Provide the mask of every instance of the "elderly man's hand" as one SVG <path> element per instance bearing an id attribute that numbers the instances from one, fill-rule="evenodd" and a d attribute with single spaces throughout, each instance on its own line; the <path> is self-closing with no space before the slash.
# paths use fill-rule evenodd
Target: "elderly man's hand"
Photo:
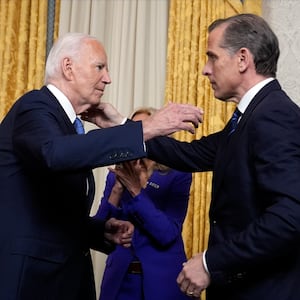
<path id="1" fill-rule="evenodd" d="M 125 247 L 130 247 L 134 230 L 134 225 L 128 221 L 118 220 L 114 218 L 110 218 L 105 224 L 105 237 L 110 241 L 116 244 L 119 244 L 124 246 Z"/>
<path id="2" fill-rule="evenodd" d="M 97 107 L 93 107 L 86 111 L 81 114 L 81 118 L 82 120 L 90 122 L 96 125 L 101 128 L 106 128 L 118 125 L 121 125 L 125 118 L 125 117 L 120 114 L 116 109 L 115 107 L 108 103 L 101 102 Z"/>
<path id="3" fill-rule="evenodd" d="M 158 136 L 162 136 L 169 135 L 177 131 L 184 130 L 189 132 L 194 133 L 199 124 L 203 121 L 203 110 L 189 104 L 181 104 L 169 103 L 169 104 L 158 110 L 151 116 L 143 120 L 143 125 L 144 139 L 145 141 L 154 137 Z"/>

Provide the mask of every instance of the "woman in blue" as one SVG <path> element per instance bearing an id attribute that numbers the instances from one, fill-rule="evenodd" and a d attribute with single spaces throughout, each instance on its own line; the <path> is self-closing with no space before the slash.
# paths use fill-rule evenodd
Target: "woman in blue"
<path id="1" fill-rule="evenodd" d="M 103 197 L 96 217 L 106 219 L 113 216 L 125 220 L 131 221 L 135 226 L 131 248 L 118 247 L 108 256 L 101 286 L 100 300 L 178 300 L 190 298 L 181 292 L 175 280 L 182 269 L 182 265 L 186 260 L 182 236 L 182 226 L 186 214 L 192 177 L 191 173 L 183 173 L 165 167 L 147 159 L 134 161 L 129 162 L 110 170 L 107 179 Z M 136 121 L 144 119 L 153 113 L 153 109 L 140 109 L 134 113 L 132 119 Z"/>

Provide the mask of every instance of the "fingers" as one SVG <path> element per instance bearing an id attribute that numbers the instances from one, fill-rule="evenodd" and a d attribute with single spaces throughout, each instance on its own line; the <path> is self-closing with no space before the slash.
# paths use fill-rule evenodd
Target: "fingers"
<path id="1" fill-rule="evenodd" d="M 95 106 L 91 107 L 87 110 L 81 113 L 81 118 L 86 121 L 93 123 L 99 127 L 102 128 L 106 128 L 122 124 L 125 118 L 117 111 L 115 107 L 108 103 L 102 103 L 102 102 L 97 106 Z"/>
<path id="2" fill-rule="evenodd" d="M 117 240 L 118 239 L 117 243 L 120 244 L 121 244 L 125 247 L 129 247 L 131 246 L 132 238 L 132 234 L 126 234 L 128 233 L 124 234 L 116 235 Z"/>
<path id="3" fill-rule="evenodd" d="M 203 110 L 195 106 L 187 104 L 183 104 L 178 106 L 179 114 L 181 111 L 182 115 L 182 122 L 188 122 L 192 123 L 195 128 L 198 128 L 199 124 L 203 122 L 203 117 L 204 113 Z"/>
<path id="4" fill-rule="evenodd" d="M 196 133 L 195 132 L 195 128 L 196 128 L 199 126 L 195 127 L 197 126 L 195 125 L 192 126 L 191 124 L 187 123 L 182 123 L 181 128 L 181 130 L 187 131 L 191 133 L 192 134 Z"/>
<path id="5" fill-rule="evenodd" d="M 188 120 L 189 119 L 194 116 L 196 116 L 196 119 L 200 120 L 198 121 L 202 120 L 204 112 L 203 109 L 197 107 L 197 106 L 189 104 L 183 104 L 173 103 L 169 103 L 168 105 L 163 108 L 167 111 L 173 111 L 180 114 L 188 116 Z"/>
<path id="6" fill-rule="evenodd" d="M 105 224 L 105 228 L 107 232 L 112 233 L 121 232 L 122 228 L 123 228 L 123 222 L 126 222 L 117 219 L 113 217 L 108 220 L 107 220 Z M 123 233 L 124 231 L 124 230 L 122 231 Z"/>
<path id="7" fill-rule="evenodd" d="M 90 123 L 95 123 L 95 119 L 94 116 L 87 112 L 85 112 L 80 115 L 80 116 L 83 121 L 92 122 Z"/>
<path id="8" fill-rule="evenodd" d="M 187 104 L 180 104 L 170 103 L 165 106 L 156 112 L 151 116 L 145 120 L 143 120 L 143 126 L 144 140 L 146 141 L 156 136 L 163 135 L 169 135 L 181 130 L 187 131 L 193 134 L 195 133 L 195 130 L 203 120 L 203 110 L 193 105 Z"/>
<path id="9" fill-rule="evenodd" d="M 187 295 L 191 297 L 200 297 L 202 291 L 208 287 L 210 283 L 210 277 L 204 268 L 203 263 L 203 253 L 198 253 L 200 254 L 195 255 L 186 262 L 183 263 L 183 267 L 177 278 L 177 282 L 181 291 Z"/>
<path id="10" fill-rule="evenodd" d="M 120 236 L 120 234 L 116 233 L 105 233 L 105 237 L 112 242 L 116 244 L 121 245 L 127 248 L 131 247 L 131 244 L 132 238 L 127 238 L 125 239 Z"/>
<path id="11" fill-rule="evenodd" d="M 106 109 L 104 108 L 111 104 L 104 102 L 101 101 L 99 105 L 98 104 L 97 109 L 102 110 Z"/>
<path id="12" fill-rule="evenodd" d="M 124 221 L 122 227 L 123 234 L 120 235 L 119 241 L 121 245 L 127 248 L 129 248 L 131 245 L 134 228 L 133 224 L 129 223 L 131 222 Z"/>
<path id="13" fill-rule="evenodd" d="M 120 239 L 120 244 L 121 244 L 125 247 L 127 248 L 131 246 L 132 238 L 132 234 L 130 237 L 126 236 L 127 237 L 121 236 Z"/>
<path id="14" fill-rule="evenodd" d="M 115 169 L 118 170 L 119 170 L 123 168 L 123 164 L 121 163 L 119 163 L 115 165 Z"/>
<path id="15" fill-rule="evenodd" d="M 118 220 L 114 218 L 110 218 L 105 224 L 106 230 L 105 236 L 110 240 L 117 244 L 123 245 L 125 247 L 129 247 L 131 246 L 132 238 L 134 230 L 134 225 L 128 221 Z"/>
<path id="16" fill-rule="evenodd" d="M 123 222 L 126 224 L 126 228 L 124 232 L 125 234 L 130 236 L 131 237 L 134 231 L 134 226 L 131 222 L 125 221 Z"/>
<path id="17" fill-rule="evenodd" d="M 186 295 L 194 299 L 199 299 L 199 298 L 201 295 L 202 291 L 198 292 L 200 291 L 192 290 L 188 290 L 186 293 Z"/>
<path id="18" fill-rule="evenodd" d="M 180 288 L 180 290 L 188 296 L 192 297 L 193 298 L 199 298 L 201 294 L 202 290 L 198 288 L 194 285 L 187 279 L 186 279 L 183 271 L 178 275 L 177 280 L 177 282 Z"/>

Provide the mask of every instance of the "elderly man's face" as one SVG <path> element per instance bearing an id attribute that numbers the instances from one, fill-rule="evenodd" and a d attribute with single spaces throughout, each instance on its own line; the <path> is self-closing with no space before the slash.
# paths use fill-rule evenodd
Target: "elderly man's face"
<path id="1" fill-rule="evenodd" d="M 97 106 L 100 102 L 101 97 L 103 96 L 106 84 L 110 84 L 111 80 L 108 71 L 107 61 L 107 57 L 105 51 L 103 47 L 100 43 L 95 40 L 89 40 L 82 48 L 80 56 L 74 61 L 72 66 L 73 72 L 73 76 L 71 85 L 72 87 L 72 94 L 77 96 L 75 102 L 81 106 L 85 106 L 85 110 L 92 106 Z"/>

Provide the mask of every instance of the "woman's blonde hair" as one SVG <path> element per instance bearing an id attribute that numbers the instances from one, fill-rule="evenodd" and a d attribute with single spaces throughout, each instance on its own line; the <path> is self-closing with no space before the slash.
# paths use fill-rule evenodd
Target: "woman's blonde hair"
<path id="1" fill-rule="evenodd" d="M 150 107 L 141 107 L 137 109 L 131 114 L 131 115 L 130 119 L 132 119 L 136 116 L 140 114 L 145 114 L 149 116 L 153 115 L 157 110 L 156 108 Z M 156 163 L 154 169 L 159 171 L 163 173 L 167 173 L 170 169 L 169 167 L 162 164 Z"/>
<path id="2" fill-rule="evenodd" d="M 149 116 L 153 115 L 156 110 L 157 112 L 157 109 L 152 107 L 143 107 L 136 109 L 131 115 L 130 119 L 133 119 L 136 115 L 141 114 L 145 114 Z"/>

